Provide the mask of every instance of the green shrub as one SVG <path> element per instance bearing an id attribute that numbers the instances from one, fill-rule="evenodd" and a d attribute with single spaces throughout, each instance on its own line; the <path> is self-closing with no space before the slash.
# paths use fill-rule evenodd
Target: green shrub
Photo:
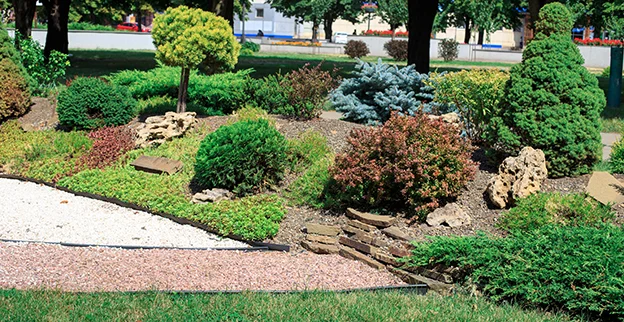
<path id="1" fill-rule="evenodd" d="M 299 138 L 288 140 L 289 159 L 295 172 L 300 172 L 301 170 L 311 166 L 332 153 L 331 149 L 327 143 L 327 139 L 318 132 L 309 130 L 299 135 Z"/>
<path id="2" fill-rule="evenodd" d="M 244 41 L 246 42 L 242 43 L 242 49 L 240 50 L 244 50 L 246 49 L 251 51 L 252 53 L 252 54 L 260 51 L 260 45 L 250 41 Z"/>
<path id="3" fill-rule="evenodd" d="M 572 41 L 568 33 L 573 24 L 568 9 L 560 3 L 555 2 L 544 6 L 540 12 L 540 20 L 536 22 L 537 34 L 523 52 L 523 62 L 512 67 L 510 80 L 506 86 L 499 114 L 493 118 L 486 133 L 488 141 L 495 151 L 504 154 L 516 154 L 523 147 L 528 146 L 543 150 L 546 156 L 549 176 L 556 177 L 577 175 L 590 172 L 594 164 L 599 161 L 599 152 L 601 148 L 600 127 L 600 113 L 606 104 L 603 91 L 599 88 L 597 79 L 583 65 L 583 59 L 577 47 Z"/>
<path id="4" fill-rule="evenodd" d="M 176 98 L 161 96 L 156 96 L 146 99 L 139 99 L 137 105 L 137 113 L 141 115 L 145 114 L 150 115 L 163 115 L 167 112 L 175 112 L 177 100 Z M 194 112 L 199 115 L 212 116 L 222 116 L 225 114 L 219 110 L 215 110 L 193 103 L 187 103 L 187 112 Z"/>
<path id="5" fill-rule="evenodd" d="M 624 173 L 624 140 L 621 139 L 613 145 L 612 150 L 610 154 L 610 168 L 612 172 L 621 174 Z"/>
<path id="6" fill-rule="evenodd" d="M 439 56 L 443 58 L 445 62 L 446 61 L 452 61 L 458 58 L 458 49 L 459 43 L 454 39 L 443 39 L 438 45 Z"/>
<path id="7" fill-rule="evenodd" d="M 608 78 L 610 77 L 610 66 L 609 66 L 605 68 L 604 68 L 601 74 L 601 77 Z"/>
<path id="8" fill-rule="evenodd" d="M 261 119 L 255 121 L 251 120 L 238 122 L 228 126 L 223 126 L 207 136 L 202 142 L 197 155 L 195 180 L 203 187 L 210 188 L 216 187 L 229 189 L 238 194 L 244 195 L 277 183 L 282 177 L 287 164 L 286 141 L 282 135 L 265 120 Z"/>
<path id="9" fill-rule="evenodd" d="M 547 225 L 554 224 L 566 226 L 595 225 L 599 225 L 613 220 L 615 216 L 614 212 L 608 207 L 603 205 L 584 194 L 571 194 L 563 195 L 559 193 L 538 193 L 521 199 L 517 201 L 517 205 L 504 213 L 499 222 L 499 227 L 508 231 L 525 231 L 537 229 Z"/>
<path id="10" fill-rule="evenodd" d="M 247 48 L 242 48 L 240 52 L 240 56 L 253 56 L 254 52 L 251 50 Z"/>
<path id="11" fill-rule="evenodd" d="M 404 40 L 390 40 L 384 44 L 384 48 L 390 57 L 398 61 L 406 61 L 408 57 L 408 41 Z"/>
<path id="12" fill-rule="evenodd" d="M 271 126 L 275 126 L 275 120 L 269 116 L 266 111 L 256 107 L 247 106 L 236 111 L 228 121 L 228 125 L 241 121 L 256 121 L 262 119 L 268 121 Z"/>
<path id="13" fill-rule="evenodd" d="M 416 215 L 423 215 L 439 206 L 441 201 L 458 196 L 463 187 L 474 175 L 476 167 L 471 158 L 472 147 L 469 141 L 461 138 L 456 127 L 444 123 L 440 120 L 433 121 L 425 114 L 419 113 L 412 117 L 401 116 L 394 112 L 392 116 L 382 127 L 354 130 L 348 139 L 350 149 L 344 153 L 337 156 L 331 171 L 334 181 L 335 195 L 340 196 L 344 205 L 358 208 L 379 209 L 407 210 Z"/>
<path id="14" fill-rule="evenodd" d="M 261 79 L 257 79 L 249 78 L 247 84 L 247 92 L 251 96 L 249 102 L 253 105 L 265 110 L 271 114 L 280 114 L 284 115 L 290 113 L 293 109 L 289 102 L 289 92 L 292 90 L 284 75 L 278 73 L 278 74 L 269 75 Z"/>
<path id="15" fill-rule="evenodd" d="M 611 225 L 604 225 L 600 227 L 574 226 L 565 227 L 553 225 L 548 225 L 534 230 L 514 232 L 506 238 L 494 238 L 481 235 L 474 237 L 435 237 L 429 242 L 416 244 L 408 263 L 415 266 L 424 266 L 440 264 L 460 267 L 474 283 L 481 286 L 484 293 L 496 301 L 510 301 L 523 306 L 556 309 L 562 309 L 580 314 L 589 314 L 609 320 L 624 319 L 624 246 L 624 232 L 622 228 Z"/>
<path id="16" fill-rule="evenodd" d="M 331 176 L 329 169 L 334 165 L 334 155 L 330 154 L 320 159 L 316 160 L 308 168 L 303 171 L 302 175 L 298 177 L 289 185 L 285 196 L 295 205 L 301 206 L 305 205 L 315 208 L 331 208 L 337 204 L 331 202 L 335 199 L 330 196 L 326 196 L 326 192 L 331 182 Z"/>
<path id="17" fill-rule="evenodd" d="M 8 118 L 20 116 L 26 113 L 31 103 L 30 91 L 27 79 L 23 77 L 20 68 L 11 59 L 0 59 L 0 122 L 1 122 Z"/>
<path id="18" fill-rule="evenodd" d="M 70 86 L 59 94 L 57 110 L 60 124 L 65 127 L 71 129 L 94 129 L 106 126 L 114 126 L 126 124 L 135 116 L 136 102 L 132 97 L 129 91 L 124 87 L 114 85 L 98 78 L 78 78 L 73 80 Z"/>
<path id="19" fill-rule="evenodd" d="M 497 114 L 499 105 L 502 98 L 504 87 L 509 78 L 508 72 L 491 69 L 476 69 L 474 70 L 463 70 L 459 72 L 438 74 L 433 76 L 429 82 L 435 89 L 435 102 L 445 105 L 458 112 L 463 123 L 468 137 L 475 142 L 479 142 L 492 116 Z"/>
<path id="20" fill-rule="evenodd" d="M 370 52 L 370 51 L 367 45 L 364 41 L 358 40 L 349 40 L 344 47 L 344 53 L 347 55 L 352 58 L 359 58 L 367 56 Z"/>
<path id="21" fill-rule="evenodd" d="M 70 66 L 68 55 L 53 50 L 46 62 L 42 46 L 39 42 L 31 38 L 24 38 L 20 37 L 19 41 L 21 53 L 21 61 L 27 72 L 33 79 L 37 89 L 40 93 L 46 90 L 57 86 L 59 80 L 64 78 L 66 74 L 66 68 Z"/>

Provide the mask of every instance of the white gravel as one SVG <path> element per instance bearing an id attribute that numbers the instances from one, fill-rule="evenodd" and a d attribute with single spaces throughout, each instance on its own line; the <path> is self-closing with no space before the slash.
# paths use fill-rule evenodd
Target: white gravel
<path id="1" fill-rule="evenodd" d="M 130 246 L 188 247 L 211 248 L 250 247 L 247 244 L 215 235 L 191 226 L 178 224 L 168 219 L 101 201 L 73 195 L 50 187 L 29 182 L 0 178 L 0 239 L 103 245 Z"/>

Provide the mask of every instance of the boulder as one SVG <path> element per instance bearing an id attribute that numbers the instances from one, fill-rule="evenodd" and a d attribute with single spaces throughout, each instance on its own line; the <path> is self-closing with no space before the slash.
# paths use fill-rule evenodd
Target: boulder
<path id="1" fill-rule="evenodd" d="M 440 115 L 429 115 L 429 119 L 436 120 L 441 119 L 443 122 L 457 126 L 461 126 L 461 120 L 458 113 L 453 112 L 452 112 Z"/>
<path id="2" fill-rule="evenodd" d="M 193 196 L 191 202 L 199 204 L 211 202 L 217 202 L 223 200 L 229 200 L 233 197 L 233 193 L 225 189 L 214 188 L 212 189 L 207 189 L 194 195 Z"/>
<path id="3" fill-rule="evenodd" d="M 545 157 L 543 151 L 529 147 L 524 147 L 517 157 L 507 157 L 499 167 L 499 174 L 491 179 L 486 190 L 486 194 L 494 206 L 500 208 L 504 208 L 514 203 L 517 199 L 525 197 L 540 191 L 543 182 L 547 176 L 547 171 Z"/>
<path id="4" fill-rule="evenodd" d="M 180 113 L 168 112 L 163 116 L 153 116 L 146 119 L 144 125 L 142 122 L 140 125 L 136 126 L 137 134 L 136 146 L 141 148 L 164 143 L 164 142 L 183 135 L 197 123 L 196 117 L 196 113 L 192 112 Z"/>
<path id="5" fill-rule="evenodd" d="M 451 203 L 441 208 L 435 210 L 427 216 L 426 221 L 430 226 L 442 226 L 444 223 L 450 227 L 457 227 L 470 224 L 471 223 L 471 219 L 467 214 L 460 206 L 455 203 Z"/>

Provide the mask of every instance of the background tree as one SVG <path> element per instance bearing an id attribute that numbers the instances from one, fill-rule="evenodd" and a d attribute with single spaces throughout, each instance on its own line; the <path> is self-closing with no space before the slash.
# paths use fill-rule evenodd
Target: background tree
<path id="1" fill-rule="evenodd" d="M 325 39 L 330 40 L 332 39 L 333 31 L 333 25 L 335 21 L 339 18 L 346 20 L 352 23 L 358 23 L 362 12 L 361 5 L 362 7 L 362 1 L 346 0 L 334 0 L 331 6 L 325 11 L 325 15 L 323 17 L 323 23 L 324 27 Z"/>
<path id="2" fill-rule="evenodd" d="M 430 56 L 429 52 L 431 35 L 435 18 L 438 11 L 438 0 L 422 0 L 420 1 L 408 1 L 409 16 L 408 27 L 409 32 L 408 45 L 408 65 L 414 64 L 419 73 L 429 73 Z"/>
<path id="3" fill-rule="evenodd" d="M 242 29 L 241 38 L 241 43 L 244 43 L 246 39 L 245 34 L 245 23 L 248 19 L 248 14 L 252 6 L 251 0 L 235 0 L 234 3 L 234 11 L 235 13 L 238 17 L 241 22 L 242 26 L 241 31 Z"/>
<path id="4" fill-rule="evenodd" d="M 616 1 L 604 3 L 605 24 L 608 31 L 611 39 L 617 39 L 624 40 L 624 0 L 614 0 Z"/>
<path id="5" fill-rule="evenodd" d="M 13 6 L 15 18 L 16 30 L 20 33 L 26 38 L 31 36 L 32 26 L 33 21 L 36 8 L 36 0 L 13 0 Z"/>
<path id="6" fill-rule="evenodd" d="M 46 10 L 48 19 L 48 28 L 44 50 L 44 55 L 48 58 L 52 50 L 55 50 L 68 55 L 68 24 L 70 4 L 71 0 L 42 0 L 43 5 Z"/>
<path id="7" fill-rule="evenodd" d="M 177 112 L 186 112 L 186 101 L 190 71 L 193 68 L 201 67 L 209 73 L 214 73 L 223 69 L 233 69 L 237 61 L 241 46 L 237 41 L 228 22 L 212 13 L 198 9 L 192 9 L 185 6 L 174 8 L 168 8 L 164 14 L 156 16 L 153 26 L 152 35 L 157 50 L 156 55 L 157 60 L 169 66 L 178 66 L 182 68 L 177 107 Z"/>
<path id="8" fill-rule="evenodd" d="M 378 8 L 376 13 L 380 18 L 384 22 L 390 25 L 390 29 L 392 30 L 392 40 L 395 36 L 396 29 L 402 26 L 402 25 L 406 25 L 409 19 L 408 0 L 378 0 Z"/>

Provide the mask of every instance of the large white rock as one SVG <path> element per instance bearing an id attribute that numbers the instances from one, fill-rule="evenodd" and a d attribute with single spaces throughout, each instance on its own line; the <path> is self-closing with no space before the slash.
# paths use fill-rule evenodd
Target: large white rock
<path id="1" fill-rule="evenodd" d="M 168 112 L 163 116 L 153 116 L 147 118 L 144 125 L 137 127 L 137 135 L 136 146 L 143 148 L 148 146 L 161 144 L 166 141 L 182 136 L 197 123 L 195 112 L 176 113 L 172 112 Z"/>
<path id="2" fill-rule="evenodd" d="M 547 171 L 545 157 L 543 151 L 529 147 L 524 147 L 517 157 L 507 157 L 499 167 L 499 174 L 491 179 L 487 188 L 486 193 L 493 205 L 499 208 L 504 208 L 514 203 L 517 199 L 525 197 L 540 191 L 543 182 L 547 176 Z"/>
<path id="3" fill-rule="evenodd" d="M 471 222 L 471 218 L 467 214 L 460 206 L 455 203 L 451 203 L 441 208 L 435 210 L 427 216 L 426 221 L 430 226 L 440 226 L 444 224 L 448 225 L 450 227 L 457 227 L 465 225 L 469 225 Z"/>

